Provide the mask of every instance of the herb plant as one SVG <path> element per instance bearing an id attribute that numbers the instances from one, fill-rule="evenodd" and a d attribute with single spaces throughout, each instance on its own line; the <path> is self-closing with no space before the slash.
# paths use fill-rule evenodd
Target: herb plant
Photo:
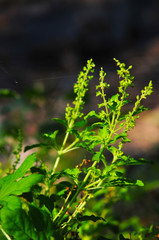
<path id="1" fill-rule="evenodd" d="M 59 134 L 58 130 L 51 133 L 44 133 L 44 142 L 25 147 L 25 151 L 38 147 L 52 148 L 56 150 L 58 156 L 53 161 L 53 168 L 49 170 L 45 163 L 45 159 L 39 160 L 35 153 L 28 156 L 18 168 L 17 165 L 20 161 L 20 154 L 22 147 L 22 139 L 21 132 L 19 132 L 19 144 L 17 149 L 14 153 L 17 158 L 8 174 L 0 179 L 0 221 L 1 239 L 31 240 L 76 239 L 86 239 L 83 234 L 84 228 L 84 224 L 91 222 L 103 222 L 105 229 L 111 220 L 109 216 L 100 214 L 95 211 L 90 211 L 87 206 L 95 198 L 98 209 L 98 201 L 101 208 L 100 201 L 109 195 L 112 190 L 116 195 L 118 190 L 133 186 L 144 186 L 143 182 L 140 180 L 129 179 L 125 177 L 125 166 L 143 164 L 147 161 L 143 159 L 137 160 L 129 156 L 126 156 L 122 150 L 125 143 L 130 142 L 128 135 L 129 130 L 134 127 L 138 114 L 147 109 L 141 105 L 141 101 L 152 93 L 152 81 L 141 92 L 141 96 L 137 95 L 133 108 L 127 112 L 123 112 L 123 107 L 130 102 L 129 97 L 128 88 L 133 86 L 133 78 L 130 74 L 131 66 L 126 68 L 124 63 L 120 63 L 118 60 L 114 59 L 118 67 L 117 73 L 119 77 L 119 82 L 118 93 L 107 99 L 106 91 L 110 86 L 105 80 L 106 74 L 102 67 L 99 74 L 99 85 L 96 86 L 96 97 L 100 98 L 101 102 L 98 106 L 98 112 L 93 110 L 85 114 L 82 112 L 85 102 L 85 96 L 88 90 L 89 81 L 92 80 L 95 65 L 92 60 L 87 60 L 87 64 L 80 73 L 74 87 L 75 98 L 72 105 L 67 104 L 66 108 L 65 119 L 54 118 L 55 121 L 63 125 L 66 129 L 64 138 L 61 144 L 58 138 Z M 88 159 L 84 159 L 72 169 L 69 168 L 58 171 L 58 167 L 62 166 L 63 156 L 71 151 L 75 151 L 81 148 L 85 149 L 91 157 Z M 99 236 L 94 235 L 88 239 L 107 239 L 107 235 Z M 108 151 L 112 156 L 111 162 L 106 159 Z M 140 233 L 140 239 L 143 239 L 143 233 Z M 119 239 L 125 239 L 121 233 Z M 107 197 L 107 202 L 113 199 Z"/>

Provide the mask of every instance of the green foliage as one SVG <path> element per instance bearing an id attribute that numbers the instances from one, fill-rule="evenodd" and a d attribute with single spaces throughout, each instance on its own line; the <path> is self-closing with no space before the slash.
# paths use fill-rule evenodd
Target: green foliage
<path id="1" fill-rule="evenodd" d="M 20 154 L 22 150 L 22 145 L 23 139 L 21 130 L 19 128 L 18 133 L 18 144 L 19 142 L 17 150 L 16 150 L 12 153 L 15 155 L 16 159 L 16 160 L 13 165 L 12 168 L 14 172 L 17 166 L 20 161 L 21 154 L 20 156 Z"/>
<path id="2" fill-rule="evenodd" d="M 142 99 L 144 99 L 152 93 L 152 81 L 141 91 L 141 95 L 136 97 L 133 109 L 123 114 L 122 108 L 131 101 L 129 99 L 128 87 L 133 87 L 133 78 L 130 74 L 131 66 L 126 68 L 124 64 L 115 59 L 118 67 L 117 73 L 119 77 L 119 82 L 118 93 L 107 99 L 106 91 L 110 86 L 105 80 L 106 74 L 101 67 L 99 75 L 99 85 L 96 86 L 96 96 L 101 98 L 101 102 L 98 106 L 98 113 L 94 109 L 85 115 L 82 111 L 85 103 L 84 99 L 88 88 L 89 81 L 93 78 L 92 74 L 95 66 L 92 60 L 88 60 L 86 65 L 80 73 L 74 87 L 75 100 L 66 107 L 65 120 L 54 118 L 54 121 L 65 126 L 66 132 L 62 143 L 60 144 L 58 140 L 59 132 L 57 130 L 52 133 L 45 133 L 43 142 L 25 147 L 25 151 L 38 147 L 43 147 L 55 149 L 58 155 L 54 161 L 53 168 L 49 170 L 44 162 L 45 159 L 40 160 L 35 158 L 35 154 L 28 156 L 18 169 L 17 166 L 20 161 L 20 153 L 22 149 L 22 137 L 19 131 L 19 145 L 15 152 L 16 160 L 12 167 L 10 174 L 0 179 L 0 229 L 4 239 L 28 240 L 79 239 L 90 239 L 122 239 L 128 239 L 120 229 L 117 230 L 118 223 L 111 217 L 111 209 L 113 204 L 122 197 L 122 191 L 134 186 L 141 187 L 144 185 L 142 181 L 137 179 L 130 179 L 125 176 L 125 171 L 124 166 L 131 165 L 145 164 L 147 161 L 143 159 L 136 159 L 125 155 L 122 149 L 124 144 L 131 141 L 128 137 L 128 131 L 134 127 L 139 113 L 146 110 L 141 104 Z M 91 159 L 83 159 L 79 165 L 59 171 L 57 171 L 58 166 L 62 164 L 63 156 L 69 152 L 82 148 L 89 152 Z M 101 229 L 112 229 L 112 234 L 110 237 L 104 230 L 103 237 L 99 231 Z M 96 201 L 91 210 L 86 208 L 86 204 L 91 202 Z M 106 151 L 110 152 L 113 157 L 110 163 L 107 159 Z M 140 239 L 146 239 L 146 230 L 140 234 Z M 150 234 L 155 236 L 156 232 L 151 229 Z M 104 212 L 100 211 L 105 208 Z"/>
<path id="3" fill-rule="evenodd" d="M 27 176 L 24 179 L 23 177 L 31 166 L 32 166 L 36 159 L 35 154 L 33 155 L 28 156 L 18 169 L 12 174 L 6 176 L 0 179 L 0 202 L 2 201 L 7 197 L 11 195 L 20 195 L 24 192 L 29 192 L 32 186 L 33 186 L 42 179 L 43 176 L 39 174 L 34 174 Z"/>
<path id="4" fill-rule="evenodd" d="M 0 98 L 5 98 L 3 97 L 8 98 L 10 98 L 14 97 L 18 98 L 19 97 L 17 93 L 15 91 L 7 89 L 0 89 Z"/>

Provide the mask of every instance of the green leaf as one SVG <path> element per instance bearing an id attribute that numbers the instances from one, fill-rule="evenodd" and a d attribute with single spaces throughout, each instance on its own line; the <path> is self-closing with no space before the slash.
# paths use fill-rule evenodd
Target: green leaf
<path id="1" fill-rule="evenodd" d="M 23 209 L 16 209 L 12 210 L 8 208 L 2 208 L 1 211 L 1 223 L 2 227 L 8 235 L 12 236 L 17 240 L 29 240 L 31 236 L 29 235 L 32 235 L 31 232 L 34 232 L 34 239 L 37 239 L 35 232 L 33 229 L 33 227 L 26 214 Z"/>
<path id="2" fill-rule="evenodd" d="M 36 156 L 36 153 L 29 155 L 23 162 L 20 166 L 12 175 L 12 182 L 14 178 L 14 180 L 15 180 L 24 176 L 28 170 L 32 167 L 33 163 L 37 160 L 35 156 Z"/>
<path id="3" fill-rule="evenodd" d="M 104 186 L 105 187 L 118 186 L 122 187 L 120 186 L 138 186 L 143 187 L 144 185 L 142 181 L 140 180 L 135 180 L 124 178 L 117 178 L 112 180 L 111 180 L 108 182 L 104 183 L 103 187 Z"/>
<path id="4" fill-rule="evenodd" d="M 19 195 L 20 195 L 25 192 L 29 192 L 33 186 L 42 180 L 44 176 L 39 174 L 32 174 L 17 181 L 12 184 L 12 189 L 10 186 L 10 194 Z M 9 192 L 9 188 L 8 187 L 7 192 Z"/>
<path id="5" fill-rule="evenodd" d="M 70 177 L 74 179 L 77 179 L 79 175 L 81 172 L 77 167 L 76 168 L 70 169 L 69 168 L 65 170 L 64 169 L 64 174 L 65 174 Z"/>
<path id="6" fill-rule="evenodd" d="M 83 221 L 87 221 L 91 220 L 91 221 L 95 222 L 99 220 L 105 221 L 105 219 L 104 218 L 93 215 L 88 216 L 90 215 L 85 215 L 83 216 L 79 216 L 78 215 L 77 220 L 81 222 Z"/>
<path id="7" fill-rule="evenodd" d="M 88 140 L 92 140 L 92 137 L 97 133 L 93 131 L 89 132 L 90 131 L 83 131 L 82 133 L 81 131 L 81 135 L 83 142 L 84 142 Z"/>
<path id="8" fill-rule="evenodd" d="M 142 158 L 135 160 L 137 159 L 132 158 L 129 156 L 121 156 L 121 159 L 117 160 L 115 164 L 118 166 L 134 165 L 151 164 L 151 162 Z"/>
<path id="9" fill-rule="evenodd" d="M 39 195 L 37 199 L 39 199 L 40 203 L 40 207 L 42 207 L 44 204 L 48 210 L 52 213 L 52 212 L 54 208 L 54 203 L 52 199 L 51 198 L 41 194 L 42 195 Z"/>
<path id="10" fill-rule="evenodd" d="M 11 195 L 11 194 L 15 195 L 19 195 L 23 193 L 23 192 L 27 192 L 30 191 L 31 187 L 41 181 L 43 177 L 43 175 L 37 174 L 35 174 L 22 178 L 31 167 L 36 160 L 35 155 L 36 154 L 31 154 L 33 155 L 28 156 L 17 170 L 12 174 L 4 177 L 0 179 L 0 201 L 2 201 L 7 195 Z M 20 179 L 21 178 L 23 179 Z"/>
<path id="11" fill-rule="evenodd" d="M 123 173 L 118 171 L 115 171 L 116 176 L 118 177 L 122 177 L 123 175 Z"/>
<path id="12" fill-rule="evenodd" d="M 74 181 L 78 181 L 78 177 L 81 172 L 78 168 L 73 168 L 75 169 L 66 169 L 59 172 L 57 172 L 54 174 L 53 175 L 51 179 L 52 181 L 53 182 L 62 177 L 67 177 L 73 179 Z"/>
<path id="13" fill-rule="evenodd" d="M 99 178 L 97 179 L 101 178 L 102 174 L 102 171 L 99 169 L 95 167 L 90 166 L 92 167 L 86 168 L 83 169 L 86 174 L 89 170 L 91 170 L 91 174 L 93 178 Z"/>
<path id="14" fill-rule="evenodd" d="M 96 93 L 96 97 L 100 96 L 101 95 L 102 95 L 100 91 L 97 91 Z M 100 87 L 100 86 L 99 85 L 99 87 Z M 97 88 L 96 87 L 96 89 L 97 89 Z"/>
<path id="15" fill-rule="evenodd" d="M 120 95 L 118 94 L 116 94 L 112 96 L 108 101 L 108 105 L 111 110 L 115 111 L 117 106 L 119 102 L 119 99 Z"/>
<path id="16" fill-rule="evenodd" d="M 99 133 L 98 134 L 102 139 L 106 139 L 107 138 L 109 134 L 109 130 L 107 125 L 105 126 L 103 126 L 103 127 L 99 129 Z"/>
<path id="17" fill-rule="evenodd" d="M 128 240 L 130 239 L 126 238 L 121 234 L 120 233 L 119 238 L 121 240 Z"/>
<path id="18" fill-rule="evenodd" d="M 98 108 L 101 108 L 105 106 L 105 103 L 100 103 L 99 105 L 98 103 Z"/>
<path id="19" fill-rule="evenodd" d="M 86 120 L 82 120 L 77 122 L 74 124 L 74 127 L 79 127 L 77 128 L 84 127 L 87 123 L 87 121 Z"/>
<path id="20" fill-rule="evenodd" d="M 120 134 L 116 134 L 113 139 L 112 138 L 109 142 L 109 144 L 114 144 L 117 140 L 122 139 L 122 143 L 123 141 L 124 143 L 127 142 L 131 142 L 131 140 L 127 138 L 127 134 L 128 133 L 124 132 Z"/>
<path id="21" fill-rule="evenodd" d="M 75 146 L 80 147 L 87 150 L 89 152 L 94 153 L 93 149 L 92 151 L 92 146 L 88 143 L 90 142 L 81 142 L 79 143 Z"/>
<path id="22" fill-rule="evenodd" d="M 12 182 L 8 181 L 5 185 L 1 187 L 0 192 L 0 201 L 2 201 L 6 196 L 13 195 L 20 195 L 25 192 L 29 192 L 33 186 L 42 180 L 43 176 L 43 175 L 38 174 L 34 174 L 29 176 L 28 176 L 21 179 L 17 181 Z"/>
<path id="23" fill-rule="evenodd" d="M 54 231 L 53 237 L 49 240 L 64 240 L 64 237 L 62 236 L 60 231 L 58 230 Z"/>
<path id="24" fill-rule="evenodd" d="M 97 152 L 93 155 L 92 160 L 93 161 L 97 161 L 98 163 L 101 159 L 101 153 L 99 152 Z"/>
<path id="25" fill-rule="evenodd" d="M 36 207 L 32 205 L 30 205 L 29 208 L 29 216 L 31 217 L 34 228 L 36 228 L 37 231 L 43 231 L 44 229 L 44 220 L 42 212 Z"/>
<path id="26" fill-rule="evenodd" d="M 2 227 L 9 236 L 13 236 L 15 240 L 31 240 L 29 239 L 38 240 L 43 240 L 50 239 L 50 238 L 53 234 L 55 230 L 50 218 L 49 214 L 46 213 L 48 212 L 43 211 L 36 207 L 32 205 L 29 205 L 29 210 L 27 214 L 24 209 L 20 208 L 10 208 L 10 204 L 7 204 L 9 205 L 4 207 L 0 210 L 1 224 Z"/>
<path id="27" fill-rule="evenodd" d="M 89 112 L 84 118 L 84 120 L 87 120 L 89 118 L 93 118 L 91 117 L 98 118 L 99 118 L 99 115 L 93 110 Z"/>
<path id="28" fill-rule="evenodd" d="M 53 141 L 54 144 L 55 142 L 55 140 L 57 135 L 59 131 L 57 130 L 55 131 L 54 132 L 49 134 L 45 133 L 43 136 L 47 138 L 52 141 Z"/>
<path id="29" fill-rule="evenodd" d="M 91 128 L 102 127 L 104 126 L 104 123 L 102 122 L 96 122 L 91 125 L 93 127 Z"/>
<path id="30" fill-rule="evenodd" d="M 24 161 L 18 169 L 12 174 L 4 177 L 0 179 L 0 189 L 5 186 L 5 184 L 7 185 L 24 176 L 26 173 L 31 167 L 36 160 L 36 156 L 35 158 L 36 153 L 29 155 Z"/>
<path id="31" fill-rule="evenodd" d="M 114 155 L 112 156 L 119 158 L 120 159 L 123 153 L 122 151 L 121 151 L 117 148 L 111 145 L 110 145 L 107 147 L 109 151 Z"/>
<path id="32" fill-rule="evenodd" d="M 12 210 L 19 208 L 23 207 L 22 206 L 22 204 L 20 198 L 16 196 L 7 196 L 7 197 L 3 199 L 2 206 L 5 207 L 6 207 Z"/>
<path id="33" fill-rule="evenodd" d="M 120 101 L 119 100 L 120 94 L 116 93 L 118 94 L 116 94 L 111 97 L 111 101 L 116 102 Z"/>
<path id="34" fill-rule="evenodd" d="M 41 147 L 45 146 L 46 147 L 51 145 L 47 143 L 36 143 L 38 144 L 29 145 L 24 148 L 24 152 L 25 152 L 34 148 Z"/>
<path id="35" fill-rule="evenodd" d="M 75 136 L 76 138 L 80 138 L 80 135 L 78 130 L 74 128 L 70 128 L 72 129 L 67 129 L 67 132 L 69 132 Z"/>
<path id="36" fill-rule="evenodd" d="M 123 105 L 127 105 L 126 104 L 131 102 L 131 100 L 127 99 L 123 101 Z"/>
<path id="37" fill-rule="evenodd" d="M 52 120 L 56 121 L 56 122 L 61 124 L 65 126 L 67 126 L 67 124 L 65 120 L 63 119 L 56 118 L 52 118 Z"/>

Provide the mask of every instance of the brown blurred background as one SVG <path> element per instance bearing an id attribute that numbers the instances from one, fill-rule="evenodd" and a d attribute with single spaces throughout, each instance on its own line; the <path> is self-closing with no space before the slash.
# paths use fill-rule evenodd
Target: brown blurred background
<path id="1" fill-rule="evenodd" d="M 12 1 L 6 0 L 1 0 L 0 11 L 0 75 L 0 87 L 6 87 L 13 88 L 20 91 L 35 81 L 43 80 L 46 84 L 50 81 L 54 83 L 56 77 L 76 75 L 87 59 L 93 58 L 97 66 L 105 66 L 107 71 L 111 71 L 113 67 L 112 58 L 115 57 L 127 63 L 133 64 L 135 72 L 138 78 L 137 82 L 148 81 L 149 78 L 153 78 L 153 82 L 157 81 L 159 54 L 159 2 L 156 0 L 149 1 L 143 0 L 138 1 L 136 0 L 91 0 L 75 1 L 67 0 L 63 1 L 53 0 L 47 0 L 43 1 L 39 0 Z"/>

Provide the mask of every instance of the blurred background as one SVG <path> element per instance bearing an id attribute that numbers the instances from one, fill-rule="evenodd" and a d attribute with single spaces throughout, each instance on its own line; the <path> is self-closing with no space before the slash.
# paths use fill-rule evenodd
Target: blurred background
<path id="1" fill-rule="evenodd" d="M 132 73 L 135 77 L 135 86 L 130 92 L 130 96 L 133 101 L 137 95 L 151 79 L 154 86 L 154 93 L 143 104 L 151 109 L 141 114 L 141 118 L 137 122 L 136 128 L 129 133 L 133 143 L 126 145 L 125 152 L 135 157 L 145 157 L 154 163 L 143 167 L 132 167 L 130 173 L 134 178 L 138 177 L 151 185 L 143 190 L 142 197 L 138 196 L 137 214 L 135 206 L 131 206 L 133 213 L 141 216 L 143 222 L 147 224 L 156 224 L 159 220 L 159 208 L 158 204 L 159 196 L 159 120 L 159 96 L 158 92 L 159 66 L 159 0 L 78 0 L 73 1 L 69 0 L 31 0 L 0 0 L 0 89 L 9 89 L 14 91 L 5 97 L 3 92 L 0 97 L 0 129 L 1 163 L 5 166 L 7 160 L 12 161 L 10 154 L 15 147 L 17 136 L 17 130 L 21 128 L 24 138 L 24 144 L 32 144 L 39 141 L 39 135 L 45 132 L 53 131 L 58 126 L 50 119 L 54 117 L 63 117 L 66 103 L 72 100 L 73 93 L 72 88 L 79 72 L 86 63 L 87 59 L 93 58 L 96 65 L 95 78 L 91 84 L 87 102 L 86 111 L 96 105 L 95 92 L 95 85 L 98 80 L 98 73 L 101 66 L 107 73 L 107 80 L 111 85 L 108 95 L 115 94 L 118 84 L 118 78 L 116 74 L 116 66 L 113 60 L 114 57 L 128 65 L 133 65 Z M 51 153 L 50 160 L 55 155 Z"/>

